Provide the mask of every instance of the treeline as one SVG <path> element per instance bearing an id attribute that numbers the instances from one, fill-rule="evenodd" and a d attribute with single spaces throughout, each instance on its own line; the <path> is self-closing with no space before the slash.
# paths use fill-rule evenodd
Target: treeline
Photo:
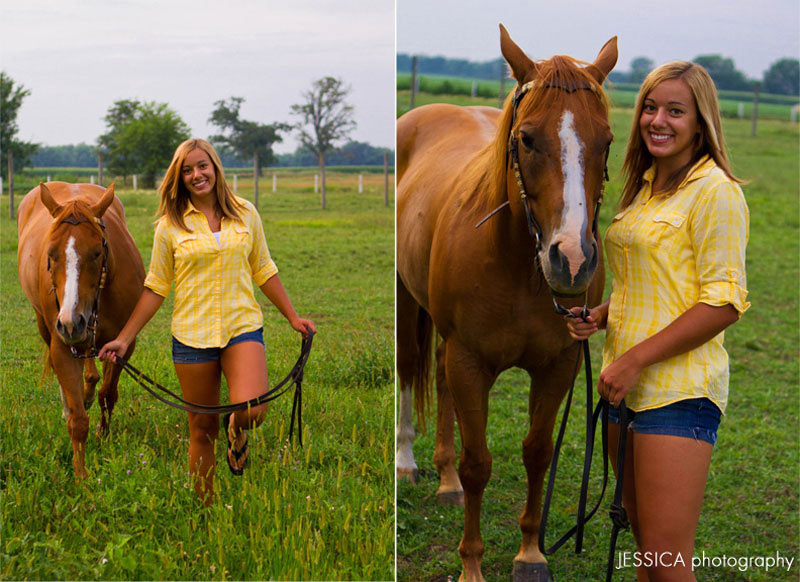
<path id="1" fill-rule="evenodd" d="M 59 167 L 90 168 L 98 167 L 97 146 L 82 143 L 75 145 L 40 146 L 38 152 L 31 157 L 33 167 Z M 382 166 L 384 162 L 384 153 L 388 153 L 389 164 L 393 165 L 394 151 L 388 148 L 375 147 L 367 143 L 351 141 L 328 155 L 327 164 L 337 166 Z M 318 160 L 311 152 L 301 147 L 290 153 L 275 155 L 276 160 L 275 167 L 302 167 L 318 165 Z M 234 155 L 219 154 L 225 167 L 237 168 L 252 167 L 252 159 L 243 160 Z"/>
<path id="2" fill-rule="evenodd" d="M 763 92 L 781 95 L 798 95 L 800 91 L 800 60 L 792 58 L 784 58 L 774 61 L 761 79 L 750 79 L 742 72 L 737 69 L 733 60 L 719 55 L 701 55 L 692 59 L 707 69 L 718 90 L 745 91 L 752 90 L 755 82 L 760 83 Z M 441 57 L 417 56 L 417 74 L 459 77 L 477 80 L 485 79 L 498 80 L 506 70 L 503 59 L 480 62 L 473 62 L 461 59 L 452 59 Z M 608 79 L 613 83 L 633 83 L 640 84 L 649 71 L 655 68 L 656 63 L 647 57 L 636 57 L 631 62 L 629 71 L 612 71 Z M 397 74 L 412 73 L 412 56 L 401 52 L 397 57 Z"/>

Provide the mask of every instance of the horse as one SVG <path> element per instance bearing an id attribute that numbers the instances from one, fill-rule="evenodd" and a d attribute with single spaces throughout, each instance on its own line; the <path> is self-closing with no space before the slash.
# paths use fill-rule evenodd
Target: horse
<path id="1" fill-rule="evenodd" d="M 413 478 L 416 470 L 413 454 L 413 409 L 423 424 L 433 357 L 438 408 L 434 462 L 440 481 L 437 500 L 464 504 L 464 528 L 459 550 L 462 561 L 461 582 L 483 581 L 480 565 L 485 548 L 480 533 L 481 500 L 491 472 L 492 458 L 486 444 L 488 394 L 499 373 L 514 366 L 527 371 L 531 379 L 529 397 L 529 430 L 523 441 L 523 459 L 527 475 L 527 500 L 520 519 L 522 542 L 513 567 L 514 581 L 550 580 L 545 558 L 538 548 L 543 479 L 553 451 L 552 431 L 559 406 L 572 381 L 580 349 L 553 308 L 557 299 L 571 307 L 599 304 L 604 284 L 602 249 L 596 238 L 596 220 L 607 174 L 605 166 L 612 139 L 603 82 L 617 61 L 616 36 L 607 42 L 591 65 L 562 55 L 534 63 L 513 41 L 501 23 L 501 51 L 518 86 L 501 109 L 433 104 L 410 110 L 397 121 L 397 361 L 399 381 L 396 476 Z M 457 471 L 454 448 L 454 414 L 458 421 L 462 444 Z"/>
<path id="2" fill-rule="evenodd" d="M 73 466 L 76 477 L 87 478 L 84 453 L 89 427 L 87 411 L 94 399 L 96 386 L 100 378 L 94 359 L 96 347 L 115 338 L 128 319 L 143 289 L 144 269 L 140 254 L 127 228 L 122 203 L 115 197 L 113 185 L 106 189 L 96 185 L 47 182 L 27 192 L 18 209 L 18 271 L 20 283 L 34 310 L 39 333 L 47 347 L 47 363 L 55 372 L 60 388 L 64 417 L 73 450 Z M 118 397 L 117 385 L 122 367 L 105 361 L 103 368 L 103 381 L 98 397 L 101 413 L 99 436 L 107 434 L 113 409 Z M 128 358 L 135 348 L 132 344 L 124 358 Z"/>

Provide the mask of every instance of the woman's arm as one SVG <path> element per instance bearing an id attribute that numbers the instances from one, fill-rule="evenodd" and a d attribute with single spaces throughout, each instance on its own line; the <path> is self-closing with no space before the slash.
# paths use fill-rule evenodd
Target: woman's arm
<path id="1" fill-rule="evenodd" d="M 305 339 L 308 335 L 308 330 L 316 334 L 316 330 L 313 321 L 302 319 L 298 316 L 278 275 L 276 274 L 269 278 L 260 288 L 264 294 L 278 309 L 288 320 L 290 324 L 294 329 L 302 334 Z"/>
<path id="2" fill-rule="evenodd" d="M 643 369 L 651 365 L 689 351 L 705 343 L 717 335 L 730 325 L 738 320 L 738 311 L 732 305 L 714 306 L 703 303 L 697 303 L 659 332 L 637 344 L 617 359 L 600 374 L 598 385 L 598 394 L 616 406 L 635 385 Z"/>
<path id="3" fill-rule="evenodd" d="M 128 321 L 115 339 L 105 344 L 98 353 L 98 359 L 115 361 L 116 355 L 126 355 L 129 347 L 143 327 L 148 323 L 158 310 L 164 301 L 164 297 L 145 287 Z"/>

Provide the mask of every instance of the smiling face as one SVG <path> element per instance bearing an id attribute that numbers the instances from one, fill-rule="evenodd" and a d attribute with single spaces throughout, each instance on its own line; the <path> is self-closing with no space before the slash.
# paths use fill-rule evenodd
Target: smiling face
<path id="1" fill-rule="evenodd" d="M 656 160 L 656 164 L 661 168 L 673 170 L 688 164 L 691 160 L 696 137 L 700 130 L 696 103 L 689 86 L 680 77 L 663 81 L 650 91 L 645 98 L 639 121 L 640 134 L 649 152 Z"/>
<path id="2" fill-rule="evenodd" d="M 181 167 L 181 177 L 183 182 L 190 194 L 193 201 L 202 200 L 210 196 L 214 196 L 216 181 L 216 170 L 208 154 L 203 150 L 199 148 L 194 148 L 186 157 Z"/>

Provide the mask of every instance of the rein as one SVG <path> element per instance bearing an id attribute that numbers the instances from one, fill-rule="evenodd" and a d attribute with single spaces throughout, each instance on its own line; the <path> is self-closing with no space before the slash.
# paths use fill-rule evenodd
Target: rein
<path id="1" fill-rule="evenodd" d="M 300 356 L 289 373 L 282 381 L 266 392 L 247 401 L 226 405 L 205 405 L 187 401 L 142 373 L 121 356 L 117 355 L 114 361 L 138 384 L 158 400 L 174 408 L 181 410 L 198 414 L 215 415 L 244 410 L 272 401 L 283 395 L 295 384 L 295 389 L 291 417 L 289 438 L 290 442 L 293 435 L 296 417 L 298 430 L 298 442 L 302 447 L 302 383 L 305 366 L 310 354 L 314 333 L 309 330 L 308 337 L 302 340 Z M 167 395 L 162 397 L 159 391 Z M 168 398 L 177 399 L 177 403 Z"/>
<path id="2" fill-rule="evenodd" d="M 545 555 L 552 555 L 574 535 L 576 539 L 576 554 L 582 551 L 585 524 L 593 517 L 599 508 L 606 491 L 609 473 L 608 448 L 608 422 L 609 402 L 601 398 L 596 407 L 593 403 L 593 384 L 588 340 L 581 340 L 573 376 L 552 457 L 545 497 L 543 501 L 538 540 L 539 550 Z M 586 382 L 586 436 L 583 472 L 579 497 L 576 524 L 548 549 L 545 544 L 546 528 L 560 453 L 574 391 L 574 385 L 580 364 L 581 353 L 583 353 Z M 513 98 L 511 124 L 508 140 L 507 159 L 513 171 L 524 210 L 529 234 L 536 242 L 536 263 L 540 269 L 539 254 L 542 249 L 543 232 L 531 209 L 519 166 L 519 152 L 518 141 L 514 133 L 517 110 L 524 95 L 535 87 L 553 88 L 571 93 L 580 90 L 589 90 L 597 94 L 597 87 L 587 82 L 568 83 L 562 80 L 547 82 L 536 80 L 517 87 Z M 626 405 L 623 399 L 620 404 L 620 435 L 618 445 L 618 472 L 614 495 L 609 514 L 613 523 L 605 581 L 610 582 L 613 575 L 615 546 L 619 532 L 629 526 L 626 511 L 621 505 L 628 418 Z M 598 419 L 602 425 L 601 436 L 604 464 L 602 490 L 596 503 L 587 515 L 588 487 Z M 610 147 L 605 152 L 604 173 L 600 194 L 596 202 L 592 227 L 593 237 L 597 240 L 599 210 L 604 196 L 605 182 L 609 181 L 608 166 Z M 555 312 L 560 315 L 574 318 L 578 317 L 556 301 L 556 294 L 551 290 Z M 476 224 L 476 229 L 511 203 L 508 199 Z M 581 317 L 585 319 L 588 315 L 588 307 L 584 305 Z"/>
<path id="3" fill-rule="evenodd" d="M 91 334 L 90 345 L 87 351 L 83 354 L 79 353 L 75 346 L 68 346 L 73 358 L 84 359 L 96 358 L 98 352 L 96 346 L 96 336 L 100 298 L 102 291 L 105 287 L 108 270 L 108 260 L 109 250 L 108 243 L 105 233 L 105 225 L 101 218 L 94 217 L 92 220 L 100 226 L 103 234 L 102 241 L 103 258 L 97 292 L 95 297 L 90 315 L 87 324 L 87 328 Z M 69 216 L 61 220 L 61 222 L 76 225 L 90 222 L 90 218 L 82 217 Z M 49 293 L 54 295 L 57 309 L 60 313 L 61 308 L 55 283 L 56 282 L 52 281 L 52 286 Z M 51 266 L 49 256 L 47 262 L 47 270 L 50 271 Z"/>

